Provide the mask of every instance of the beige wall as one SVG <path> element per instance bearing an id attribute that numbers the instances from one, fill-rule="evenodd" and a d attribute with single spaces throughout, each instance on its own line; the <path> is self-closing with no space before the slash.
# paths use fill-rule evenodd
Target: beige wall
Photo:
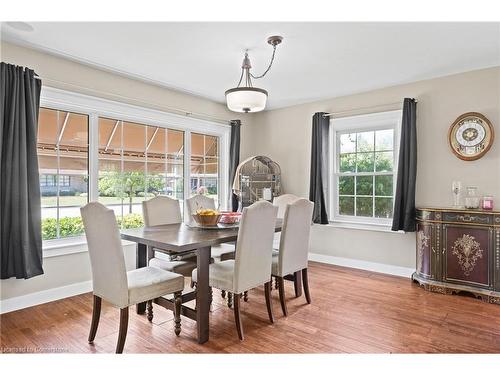
<path id="1" fill-rule="evenodd" d="M 452 203 L 451 186 L 452 180 L 461 180 L 464 186 L 476 185 L 482 193 L 495 195 L 497 206 L 500 206 L 500 68 L 492 68 L 387 88 L 364 93 L 263 112 L 254 116 L 252 145 L 246 147 L 254 153 L 267 155 L 280 164 L 285 192 L 308 197 L 310 160 L 311 128 L 312 115 L 317 111 L 336 112 L 400 102 L 405 96 L 418 98 L 417 113 L 418 139 L 418 168 L 416 201 L 418 206 L 446 206 Z M 414 234 L 385 233 L 317 226 L 313 230 L 311 252 L 407 267 L 415 267 Z M 450 150 L 447 141 L 448 128 L 459 115 L 469 111 L 481 112 L 492 122 L 498 137 L 489 152 L 479 161 L 465 162 L 455 157 Z M 398 107 L 388 106 L 377 111 L 394 109 Z M 364 113 L 368 111 L 354 111 L 348 115 Z"/>
<path id="2" fill-rule="evenodd" d="M 0 46 L 0 53 L 1 61 L 28 67 L 35 70 L 42 78 L 44 85 L 142 106 L 146 103 L 148 107 L 160 110 L 168 110 L 164 107 L 172 107 L 229 120 L 236 118 L 241 118 L 243 124 L 241 132 L 242 138 L 246 137 L 245 133 L 251 129 L 251 116 L 229 112 L 224 105 L 202 98 L 170 90 L 164 88 L 97 69 L 68 60 L 8 43 L 2 42 Z M 28 280 L 22 280 L 10 279 L 1 281 L 0 299 L 3 300 L 28 294 L 90 280 L 91 277 L 88 252 L 54 257 L 44 259 L 44 275 Z M 133 251 L 127 251 L 127 262 L 129 266 L 133 266 Z M 243 142 L 242 147 L 242 154 L 248 153 Z"/>

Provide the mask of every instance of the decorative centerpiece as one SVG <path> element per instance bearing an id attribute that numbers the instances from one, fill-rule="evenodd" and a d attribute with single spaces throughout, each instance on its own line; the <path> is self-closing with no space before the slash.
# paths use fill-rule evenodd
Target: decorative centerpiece
<path id="1" fill-rule="evenodd" d="M 193 219 L 201 226 L 217 226 L 222 216 L 223 215 L 219 212 L 215 210 L 211 209 L 200 209 L 196 211 L 196 214 L 192 215 Z"/>
<path id="2" fill-rule="evenodd" d="M 235 224 L 239 222 L 241 217 L 241 213 L 239 212 L 229 212 L 225 211 L 227 212 L 221 212 L 222 216 L 219 222 L 222 224 Z"/>

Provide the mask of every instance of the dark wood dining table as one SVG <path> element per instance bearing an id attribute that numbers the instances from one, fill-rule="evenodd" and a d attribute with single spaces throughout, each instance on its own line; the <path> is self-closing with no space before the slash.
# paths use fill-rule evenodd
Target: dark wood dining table
<path id="1" fill-rule="evenodd" d="M 182 294 L 182 300 L 183 304 L 196 298 L 196 305 L 194 309 L 184 305 L 181 308 L 181 314 L 197 322 L 197 334 L 199 344 L 209 341 L 209 320 L 210 302 L 209 267 L 211 256 L 211 247 L 218 244 L 236 241 L 238 236 L 238 227 L 219 229 L 210 229 L 191 227 L 183 223 L 121 230 L 121 238 L 136 243 L 136 268 L 146 267 L 155 250 L 172 255 L 177 255 L 195 251 L 197 260 L 197 283 L 196 290 Z M 161 297 L 154 300 L 155 303 L 172 310 L 174 307 L 172 299 Z M 137 314 L 145 313 L 147 303 L 141 303 L 136 306 Z M 278 219 L 275 228 L 276 233 L 281 231 L 282 220 Z"/>

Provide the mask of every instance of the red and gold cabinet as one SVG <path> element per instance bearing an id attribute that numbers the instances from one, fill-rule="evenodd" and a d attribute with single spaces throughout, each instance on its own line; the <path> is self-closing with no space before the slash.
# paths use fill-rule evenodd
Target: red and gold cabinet
<path id="1" fill-rule="evenodd" d="M 468 292 L 489 302 L 500 304 L 500 213 L 476 210 L 434 209 L 417 209 L 416 256 L 416 271 L 412 278 L 429 290 L 444 293 Z"/>

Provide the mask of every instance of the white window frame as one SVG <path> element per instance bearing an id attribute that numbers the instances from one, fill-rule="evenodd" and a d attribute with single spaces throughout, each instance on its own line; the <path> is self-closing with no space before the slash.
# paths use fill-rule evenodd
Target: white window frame
<path id="1" fill-rule="evenodd" d="M 361 217 L 346 215 L 340 215 L 338 211 L 339 205 L 338 187 L 337 180 L 339 168 L 339 160 L 338 153 L 340 137 L 338 135 L 350 132 L 372 131 L 391 128 L 394 128 L 394 137 L 393 186 L 393 195 L 395 195 L 397 176 L 397 167 L 399 154 L 400 132 L 401 128 L 402 110 L 395 110 L 393 111 L 381 112 L 361 115 L 337 118 L 331 118 L 330 122 L 329 141 L 329 168 L 328 197 L 330 222 L 333 224 L 340 224 L 345 227 L 353 226 L 353 228 L 374 227 L 386 228 L 390 227 L 392 223 L 392 219 L 368 217 Z M 388 174 L 383 172 L 377 173 L 368 172 L 367 175 Z"/>
<path id="2" fill-rule="evenodd" d="M 89 175 L 88 198 L 90 202 L 98 200 L 98 172 L 99 168 L 98 153 L 98 123 L 100 117 L 111 118 L 151 126 L 184 131 L 184 212 L 187 212 L 186 203 L 190 190 L 190 172 L 191 132 L 215 136 L 219 138 L 219 180 L 218 192 L 221 209 L 226 209 L 228 200 L 230 127 L 231 126 L 206 120 L 189 117 L 115 101 L 68 91 L 50 87 L 42 87 L 40 102 L 40 107 L 63 111 L 67 111 L 87 115 L 89 119 L 89 150 L 88 171 Z M 63 238 L 43 241 L 43 249 L 56 248 L 85 243 L 85 237 L 79 237 Z"/>

